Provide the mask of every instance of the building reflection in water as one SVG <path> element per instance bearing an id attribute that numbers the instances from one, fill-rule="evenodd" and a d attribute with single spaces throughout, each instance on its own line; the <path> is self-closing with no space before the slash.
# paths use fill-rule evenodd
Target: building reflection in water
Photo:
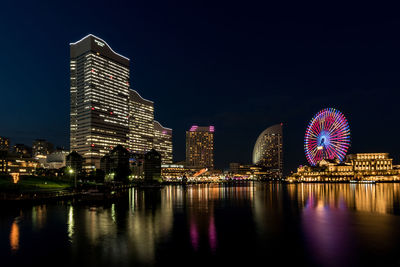
<path id="1" fill-rule="evenodd" d="M 74 214 L 74 209 L 72 205 L 70 205 L 68 209 L 68 223 L 67 221 L 68 230 L 67 228 L 68 233 L 68 237 L 70 242 L 72 242 L 72 238 L 74 234 L 74 219 L 73 212 Z"/>
<path id="2" fill-rule="evenodd" d="M 197 251 L 199 244 L 199 239 L 197 227 L 195 222 L 194 220 L 190 222 L 190 236 L 191 242 L 193 249 Z"/>
<path id="3" fill-rule="evenodd" d="M 130 206 L 132 211 L 129 215 L 127 219 L 128 222 L 127 227 L 129 238 L 132 243 L 139 261 L 144 262 L 154 263 L 156 250 L 157 246 L 161 243 L 168 237 L 172 228 L 173 220 L 172 199 L 164 195 L 167 193 L 165 189 L 161 190 L 148 191 L 136 190 L 134 189 L 130 191 L 130 198 L 131 202 Z"/>
<path id="4" fill-rule="evenodd" d="M 46 205 L 39 205 L 37 206 L 33 206 L 32 209 L 32 225 L 34 230 L 40 230 L 43 228 L 44 228 L 47 217 L 47 210 Z"/>
<path id="5" fill-rule="evenodd" d="M 19 248 L 20 232 L 18 223 L 19 219 L 17 218 L 19 217 L 15 218 L 11 226 L 9 238 L 10 240 L 10 247 L 12 252 L 16 252 Z"/>
<path id="6" fill-rule="evenodd" d="M 100 257 L 92 258 L 86 256 L 87 263 L 104 262 L 111 262 L 115 264 L 121 264 L 130 259 L 139 262 L 145 262 L 151 264 L 155 259 L 155 254 L 157 246 L 167 237 L 172 228 L 173 218 L 171 203 L 171 198 L 165 198 L 163 191 L 157 190 L 142 191 L 144 190 L 131 189 L 125 196 L 109 206 L 101 207 L 74 208 L 70 207 L 68 219 L 68 234 L 72 242 L 77 260 L 82 258 L 81 251 L 85 250 L 84 247 L 89 246 L 96 250 L 100 250 Z"/>
<path id="7" fill-rule="evenodd" d="M 255 223 L 257 234 L 263 237 L 267 237 L 276 236 L 280 235 L 283 230 L 283 223 L 284 215 L 283 217 L 284 207 L 284 194 L 283 192 L 285 188 L 284 185 L 276 183 L 269 183 L 267 184 L 257 184 L 254 191 L 253 206 L 253 218 Z"/>
<path id="8" fill-rule="evenodd" d="M 224 216 L 223 210 L 228 205 L 237 207 L 244 206 L 249 206 L 254 196 L 254 188 L 248 184 L 235 186 L 229 185 L 208 184 L 206 185 L 195 185 L 188 187 L 184 190 L 183 204 L 187 218 L 187 221 L 190 226 L 189 229 L 190 242 L 194 251 L 198 251 L 201 247 L 202 251 L 207 250 L 213 254 L 215 254 L 218 248 L 219 243 L 218 238 L 217 224 L 218 220 L 224 221 L 224 218 L 218 217 L 219 216 Z M 235 225 L 234 221 L 230 221 L 230 226 Z M 220 209 L 217 216 L 216 210 L 216 209 Z M 227 224 L 222 227 L 227 227 Z"/>
<path id="9" fill-rule="evenodd" d="M 217 246 L 217 238 L 214 215 L 214 203 L 216 200 L 221 198 L 223 190 L 221 187 L 215 187 L 211 185 L 206 185 L 202 186 L 196 185 L 184 189 L 183 193 L 184 195 L 184 204 L 185 214 L 187 214 L 187 221 L 190 226 L 189 230 L 190 242 L 194 251 L 198 251 L 200 247 L 204 249 L 207 248 L 213 253 L 215 253 Z"/>
<path id="10" fill-rule="evenodd" d="M 393 213 L 395 208 L 398 208 L 400 197 L 400 184 L 394 183 L 379 183 L 377 184 L 299 184 L 297 187 L 297 197 L 299 202 L 304 206 L 309 201 L 310 197 L 322 201 L 325 205 L 334 206 L 336 207 L 342 200 L 345 206 L 356 211 L 361 211 L 384 214 Z"/>
<path id="11" fill-rule="evenodd" d="M 9 235 L 9 251 L 22 253 L 21 232 L 23 236 L 23 247 L 34 247 L 40 239 L 41 247 L 49 246 L 62 247 L 56 251 L 71 260 L 71 265 L 99 265 L 156 264 L 170 260 L 174 262 L 176 257 L 182 260 L 193 259 L 206 261 L 215 258 L 224 259 L 239 247 L 241 251 L 263 257 L 265 251 L 272 252 L 289 251 L 294 257 L 288 257 L 287 263 L 292 263 L 290 259 L 297 258 L 300 262 L 321 265 L 341 265 L 351 263 L 361 244 L 365 256 L 370 251 L 382 253 L 393 250 L 400 234 L 395 232 L 400 221 L 399 216 L 388 216 L 392 214 L 398 215 L 400 210 L 400 184 L 303 184 L 249 183 L 244 185 L 213 184 L 186 186 L 167 186 L 159 190 L 142 190 L 135 188 L 131 189 L 114 202 L 97 206 L 76 203 L 72 204 L 40 205 L 23 209 L 18 218 L 15 213 L 7 219 L 6 236 Z M 57 235 L 61 226 L 64 236 Z M 35 235 L 41 238 L 30 238 Z M 28 228 L 30 223 L 33 231 Z"/>
<path id="12" fill-rule="evenodd" d="M 346 205 L 342 198 L 337 201 L 339 202 L 326 202 L 311 195 L 308 198 L 302 213 L 302 224 L 304 236 L 304 242 L 309 253 L 309 255 L 313 255 L 315 261 L 319 264 L 325 266 L 341 266 L 348 265 L 351 258 L 351 254 L 355 245 L 353 242 L 354 238 L 349 228 L 351 223 L 350 213 L 347 209 Z"/>
<path id="13" fill-rule="evenodd" d="M 306 245 L 318 264 L 339 266 L 344 264 L 348 265 L 353 258 L 351 254 L 355 252 L 356 242 L 363 240 L 374 240 L 375 245 L 370 242 L 365 244 L 367 250 L 378 244 L 383 247 L 391 241 L 390 235 L 387 231 L 391 217 L 387 216 L 373 216 L 374 213 L 378 215 L 383 214 L 393 213 L 395 205 L 399 204 L 399 184 L 302 184 L 297 186 L 298 199 L 299 203 L 303 208 L 302 215 L 302 225 Z M 374 223 L 368 224 L 372 219 Z M 357 211 L 355 214 L 351 211 Z"/>
<path id="14" fill-rule="evenodd" d="M 95 208 L 69 207 L 67 228 L 76 258 L 82 258 L 79 251 L 84 251 L 83 247 L 89 246 L 95 250 L 100 250 L 100 258 L 92 259 L 86 255 L 87 262 L 111 262 L 115 264 L 121 263 L 125 260 L 132 262 L 151 264 L 156 262 L 157 249 L 164 244 L 170 242 L 174 226 L 178 227 L 175 231 L 187 231 L 185 235 L 179 235 L 179 242 L 188 242 L 185 251 L 189 247 L 194 253 L 200 251 L 214 254 L 218 249 L 218 217 L 215 212 L 215 205 L 220 205 L 226 202 L 233 201 L 236 205 L 242 201 L 246 201 L 247 205 L 251 202 L 254 192 L 253 187 L 243 186 L 196 185 L 187 187 L 177 186 L 167 186 L 160 190 L 143 190 L 132 188 L 125 196 L 108 206 Z M 179 218 L 179 222 L 175 223 L 175 217 Z"/>
<path id="15" fill-rule="evenodd" d="M 45 228 L 46 224 L 47 216 L 47 212 L 46 205 L 36 205 L 38 206 L 33 206 L 31 210 L 27 210 L 21 209 L 19 212 L 19 216 L 14 218 L 10 228 L 9 241 L 10 239 L 10 248 L 12 252 L 17 252 L 20 248 L 21 232 L 20 228 L 23 223 L 31 224 L 33 231 L 39 231 Z"/>

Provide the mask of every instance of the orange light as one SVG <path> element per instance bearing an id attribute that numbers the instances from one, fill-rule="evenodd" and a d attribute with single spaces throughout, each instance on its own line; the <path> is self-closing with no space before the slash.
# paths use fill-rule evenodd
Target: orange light
<path id="1" fill-rule="evenodd" d="M 10 246 L 12 251 L 17 251 L 19 248 L 19 227 L 16 221 L 14 221 L 11 227 L 10 236 L 9 235 L 10 241 Z"/>
<path id="2" fill-rule="evenodd" d="M 20 177 L 19 173 L 11 173 L 13 179 L 13 183 L 15 184 L 19 182 L 19 175 Z"/>

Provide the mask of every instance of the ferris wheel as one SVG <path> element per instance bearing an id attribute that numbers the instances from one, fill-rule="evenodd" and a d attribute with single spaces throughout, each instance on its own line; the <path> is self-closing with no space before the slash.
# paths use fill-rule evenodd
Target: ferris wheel
<path id="1" fill-rule="evenodd" d="M 305 135 L 304 144 L 305 152 L 308 162 L 313 166 L 323 159 L 337 159 L 342 162 L 350 146 L 350 130 L 348 122 L 343 113 L 333 108 L 327 108 L 320 111 L 313 117 L 308 126 Z"/>

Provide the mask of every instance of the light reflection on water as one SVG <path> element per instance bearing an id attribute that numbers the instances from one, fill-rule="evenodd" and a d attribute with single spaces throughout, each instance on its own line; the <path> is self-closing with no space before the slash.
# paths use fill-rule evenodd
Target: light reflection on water
<path id="1" fill-rule="evenodd" d="M 16 251 L 19 249 L 19 228 L 17 220 L 14 220 L 11 226 L 10 233 L 10 245 L 11 251 L 15 252 Z"/>
<path id="2" fill-rule="evenodd" d="M 327 266 L 353 266 L 368 263 L 384 263 L 397 264 L 397 256 L 390 254 L 400 247 L 399 194 L 400 184 L 277 184 L 250 183 L 242 185 L 232 186 L 220 185 L 168 186 L 160 190 L 140 190 L 133 188 L 124 196 L 113 203 L 98 206 L 73 203 L 64 203 L 35 206 L 30 208 L 16 208 L 20 216 L 16 217 L 11 214 L 0 215 L 1 234 L 8 230 L 9 240 L 8 249 L 1 243 L 0 256 L 11 262 L 30 263 L 37 259 L 33 255 L 44 243 L 68 264 L 129 265 L 134 263 L 152 265 L 193 261 L 200 263 L 212 261 L 237 264 L 250 260 L 263 259 L 269 255 L 268 261 L 272 263 Z"/>

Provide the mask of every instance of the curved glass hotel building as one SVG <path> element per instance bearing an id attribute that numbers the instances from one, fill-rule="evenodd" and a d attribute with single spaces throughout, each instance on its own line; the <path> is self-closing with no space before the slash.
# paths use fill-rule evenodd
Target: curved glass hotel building
<path id="1" fill-rule="evenodd" d="M 253 164 L 267 168 L 270 171 L 275 172 L 278 177 L 282 177 L 283 167 L 283 155 L 282 124 L 276 124 L 264 130 L 258 137 L 253 150 Z"/>

